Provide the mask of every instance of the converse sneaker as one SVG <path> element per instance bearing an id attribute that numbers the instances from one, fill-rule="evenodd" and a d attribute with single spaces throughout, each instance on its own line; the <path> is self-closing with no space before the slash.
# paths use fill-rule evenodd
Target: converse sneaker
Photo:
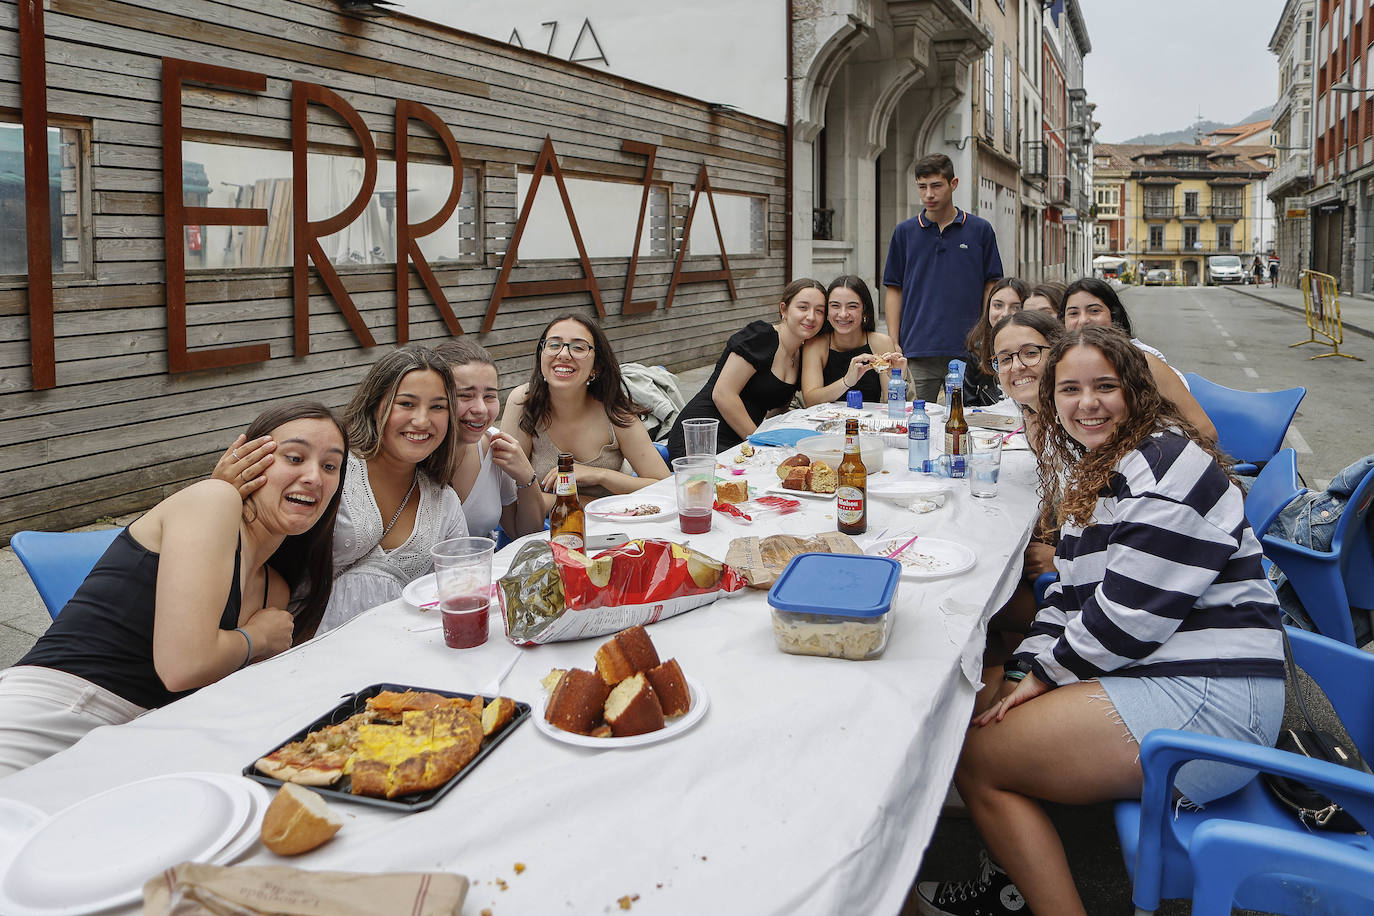
<path id="1" fill-rule="evenodd" d="M 917 911 L 924 916 L 1005 916 L 1010 913 L 1019 916 L 1033 916 L 1024 899 L 1004 871 L 991 860 L 986 851 L 979 851 L 980 875 L 976 880 L 957 882 L 920 882 L 917 886 Z"/>

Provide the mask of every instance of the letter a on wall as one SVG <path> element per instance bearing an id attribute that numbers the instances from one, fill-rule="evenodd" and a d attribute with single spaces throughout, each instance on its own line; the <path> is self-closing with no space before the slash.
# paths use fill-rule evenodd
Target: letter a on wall
<path id="1" fill-rule="evenodd" d="M 719 281 L 726 282 L 732 301 L 738 299 L 728 261 L 725 244 L 708 178 L 705 162 L 701 166 L 686 220 L 673 273 L 665 299 L 664 309 L 670 309 L 679 284 Z M 682 271 L 682 267 L 687 249 L 696 208 L 703 192 L 706 196 L 719 246 L 722 268 L 717 270 Z"/>
<path id="2" fill-rule="evenodd" d="M 591 295 L 599 317 L 605 317 L 605 310 L 598 284 L 585 248 L 556 155 L 552 138 L 547 136 L 533 171 L 531 184 L 509 243 L 481 330 L 484 334 L 492 329 L 502 300 L 507 296 L 514 297 L 562 294 L 585 291 Z M 518 258 L 518 246 L 531 212 L 535 198 L 545 171 L 549 171 L 556 182 L 577 250 L 584 275 L 582 279 L 570 279 L 510 282 L 509 277 Z"/>

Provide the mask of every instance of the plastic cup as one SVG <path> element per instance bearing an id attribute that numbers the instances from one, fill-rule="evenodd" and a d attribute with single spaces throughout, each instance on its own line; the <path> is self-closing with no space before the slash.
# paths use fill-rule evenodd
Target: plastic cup
<path id="1" fill-rule="evenodd" d="M 442 619 L 445 644 L 450 648 L 461 649 L 479 646 L 487 642 L 492 559 L 496 543 L 491 538 L 477 537 L 462 537 L 441 541 L 432 548 Z"/>
<path id="2" fill-rule="evenodd" d="M 967 475 L 972 496 L 982 498 L 996 497 L 1000 468 L 1003 434 L 995 431 L 977 430 L 970 433 L 970 450 L 967 461 Z"/>
<path id="3" fill-rule="evenodd" d="M 672 461 L 675 484 L 680 530 L 687 534 L 698 534 L 710 531 L 715 494 L 715 455 L 680 457 Z"/>
<path id="4" fill-rule="evenodd" d="M 684 420 L 683 426 L 686 456 L 715 456 L 717 452 L 717 436 L 719 424 L 719 420 L 710 418 Z"/>

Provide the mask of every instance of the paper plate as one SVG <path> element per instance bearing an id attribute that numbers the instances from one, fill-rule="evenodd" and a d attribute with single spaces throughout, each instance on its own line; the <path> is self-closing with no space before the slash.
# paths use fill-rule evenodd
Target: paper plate
<path id="1" fill-rule="evenodd" d="M 49 818 L 46 813 L 35 807 L 22 802 L 6 799 L 0 799 L 0 873 L 1 875 L 10 858 L 30 832 Z"/>
<path id="2" fill-rule="evenodd" d="M 118 787 L 77 803 L 48 819 L 23 838 L 0 879 L 0 911 L 13 916 L 60 916 L 88 913 L 140 900 L 144 882 L 167 868 L 185 861 L 209 861 L 240 837 L 255 808 L 254 795 L 244 780 L 228 780 L 219 774 L 182 773 L 156 777 Z"/>
<path id="3" fill-rule="evenodd" d="M 934 579 L 961 573 L 976 565 L 976 554 L 966 546 L 950 541 L 934 538 L 922 537 L 893 558 L 902 564 L 902 577 L 917 579 Z M 864 552 L 870 555 L 887 557 L 890 551 L 904 544 L 910 537 L 884 538 L 869 546 Z"/>
<path id="4" fill-rule="evenodd" d="M 587 515 L 600 521 L 618 524 L 667 520 L 677 514 L 676 504 L 670 505 L 661 499 L 636 498 L 635 494 L 604 496 L 583 506 Z M 652 514 L 634 516 L 621 513 L 641 505 L 659 505 L 659 511 Z"/>
<path id="5" fill-rule="evenodd" d="M 238 776 L 214 773 L 203 773 L 202 776 L 208 778 L 213 777 L 236 786 L 246 787 L 250 795 L 251 809 L 249 814 L 238 834 L 208 860 L 210 864 L 221 865 L 231 864 L 257 843 L 260 837 L 262 820 L 267 808 L 272 800 L 273 794 L 266 786 Z"/>
<path id="6" fill-rule="evenodd" d="M 696 725 L 704 716 L 709 706 L 709 696 L 699 682 L 689 676 L 684 675 L 688 685 L 691 705 L 688 712 L 675 720 L 669 721 L 663 729 L 640 735 L 617 738 L 597 738 L 565 731 L 554 726 L 545 719 L 547 694 L 536 702 L 532 717 L 537 730 L 556 741 L 572 745 L 602 749 L 622 749 L 654 744 L 673 739 Z"/>

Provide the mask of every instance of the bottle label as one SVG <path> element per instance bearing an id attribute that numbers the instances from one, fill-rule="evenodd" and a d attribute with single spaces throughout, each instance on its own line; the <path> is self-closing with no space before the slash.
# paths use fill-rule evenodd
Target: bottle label
<path id="1" fill-rule="evenodd" d="M 864 515 L 864 506 L 865 492 L 860 488 L 848 486 L 840 486 L 837 491 L 837 501 L 838 519 L 841 524 L 852 525 L 858 523 Z"/>
<path id="2" fill-rule="evenodd" d="M 920 425 L 913 423 L 909 426 L 909 436 L 910 440 L 928 441 L 929 437 L 929 426 L 924 424 Z"/>
<path id="3" fill-rule="evenodd" d="M 560 544 L 572 550 L 583 551 L 585 547 L 585 543 L 584 538 L 577 534 L 568 532 L 556 535 L 551 538 L 552 542 Z"/>
<path id="4" fill-rule="evenodd" d="M 858 453 L 859 450 L 858 437 L 846 435 L 844 452 L 849 453 Z"/>
<path id="5" fill-rule="evenodd" d="M 945 438 L 945 453 L 952 456 L 966 454 L 968 450 L 968 433 L 965 431 L 958 431 L 954 432 L 947 432 Z"/>
<path id="6" fill-rule="evenodd" d="M 959 454 L 949 456 L 949 477 L 956 479 L 964 479 L 966 476 L 966 459 L 964 455 Z"/>
<path id="7" fill-rule="evenodd" d="M 575 475 L 571 472 L 567 473 L 558 473 L 556 481 L 556 495 L 561 496 L 575 495 L 577 491 L 575 481 Z"/>

